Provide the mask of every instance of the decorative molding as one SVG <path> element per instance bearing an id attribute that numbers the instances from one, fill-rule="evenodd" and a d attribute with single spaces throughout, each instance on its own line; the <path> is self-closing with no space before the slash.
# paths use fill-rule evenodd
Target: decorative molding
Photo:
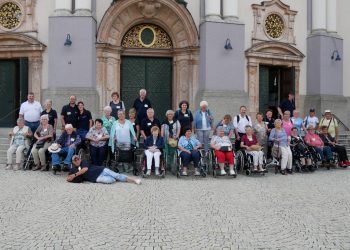
<path id="1" fill-rule="evenodd" d="M 290 9 L 290 6 L 286 5 L 280 0 L 273 0 L 269 1 L 264 1 L 260 4 L 253 4 L 252 6 L 254 17 L 254 29 L 252 32 L 252 44 L 258 43 L 264 41 L 277 41 L 290 44 L 295 44 L 294 23 L 297 12 Z"/>
<path id="2" fill-rule="evenodd" d="M 140 2 L 138 5 L 139 9 L 140 8 L 142 15 L 146 18 L 151 18 L 158 14 L 158 12 L 161 6 L 162 5 L 155 0 L 145 0 L 147 1 Z"/>

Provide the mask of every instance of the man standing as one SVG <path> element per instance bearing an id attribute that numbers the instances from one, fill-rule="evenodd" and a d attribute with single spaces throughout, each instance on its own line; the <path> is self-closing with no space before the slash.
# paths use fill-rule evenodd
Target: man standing
<path id="1" fill-rule="evenodd" d="M 141 123 L 141 134 L 146 141 L 146 138 L 152 134 L 151 132 L 151 128 L 155 126 L 157 126 L 160 130 L 161 126 L 160 122 L 154 115 L 154 110 L 151 108 L 147 110 L 147 114 L 146 118 L 143 119 Z"/>
<path id="2" fill-rule="evenodd" d="M 62 130 L 64 130 L 66 124 L 72 124 L 73 128 L 77 128 L 77 123 L 79 110 L 76 104 L 76 98 L 73 94 L 69 99 L 69 104 L 63 106 L 61 113 L 61 118 Z"/>
<path id="3" fill-rule="evenodd" d="M 238 150 L 240 149 L 240 145 L 242 136 L 245 135 L 245 127 L 248 125 L 252 126 L 252 121 L 250 116 L 246 115 L 247 110 L 246 106 L 241 106 L 240 109 L 240 114 L 234 117 L 233 122 L 234 127 L 236 139 L 235 140 L 235 149 Z"/>
<path id="4" fill-rule="evenodd" d="M 283 117 L 284 112 L 288 110 L 289 112 L 290 110 L 290 117 L 293 117 L 293 111 L 296 109 L 295 104 L 295 97 L 293 93 L 289 93 L 287 99 L 283 101 L 277 109 L 280 116 Z"/>
<path id="5" fill-rule="evenodd" d="M 331 112 L 331 110 L 325 110 L 324 115 L 324 117 L 320 120 L 319 129 L 323 126 L 327 127 L 328 131 L 329 134 L 334 138 L 336 143 L 339 143 L 339 133 L 338 122 L 333 116 Z"/>
<path id="6" fill-rule="evenodd" d="M 22 103 L 20 109 L 19 113 L 19 117 L 24 119 L 25 121 L 25 125 L 29 127 L 34 134 L 36 130 L 39 127 L 40 123 L 40 119 L 41 113 L 43 110 L 41 104 L 37 101 L 34 100 L 34 94 L 33 92 L 29 92 L 27 98 L 28 99 L 26 102 Z"/>
<path id="7" fill-rule="evenodd" d="M 117 181 L 130 183 L 141 184 L 141 179 L 136 179 L 129 177 L 125 175 L 119 174 L 107 168 L 99 166 L 95 166 L 91 165 L 86 161 L 82 161 L 78 155 L 74 155 L 72 158 L 72 167 L 68 176 L 67 177 L 67 182 L 77 182 L 75 183 L 86 181 L 96 183 L 111 184 Z"/>
<path id="8" fill-rule="evenodd" d="M 319 119 L 316 117 L 315 113 L 315 109 L 313 108 L 312 107 L 309 111 L 309 115 L 305 117 L 305 118 L 303 122 L 306 129 L 309 125 L 312 125 L 317 131 L 319 123 Z"/>
<path id="9" fill-rule="evenodd" d="M 141 89 L 139 93 L 139 97 L 134 101 L 133 108 L 135 108 L 137 112 L 137 117 L 139 122 L 142 122 L 143 119 L 147 117 L 147 110 L 150 108 L 152 108 L 151 102 L 150 101 L 146 96 L 147 93 L 145 89 Z"/>

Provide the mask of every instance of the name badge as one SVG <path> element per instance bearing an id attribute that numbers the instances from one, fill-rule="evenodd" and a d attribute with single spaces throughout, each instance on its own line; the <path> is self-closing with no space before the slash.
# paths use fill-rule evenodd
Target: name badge
<path id="1" fill-rule="evenodd" d="M 228 126 L 224 124 L 223 127 L 226 128 Z"/>
<path id="2" fill-rule="evenodd" d="M 120 106 L 116 106 L 117 109 L 120 109 Z"/>
<path id="3" fill-rule="evenodd" d="M 131 124 L 134 126 L 135 124 L 135 122 Z"/>
<path id="4" fill-rule="evenodd" d="M 101 139 L 99 138 L 102 138 L 102 134 L 98 134 L 97 137 L 97 138 Z"/>
<path id="5" fill-rule="evenodd" d="M 175 122 L 172 121 L 168 123 L 172 124 Z"/>
<path id="6" fill-rule="evenodd" d="M 42 130 L 45 132 L 47 132 L 47 129 Z"/>
<path id="7" fill-rule="evenodd" d="M 146 108 L 149 106 L 146 104 L 143 106 Z"/>
<path id="8" fill-rule="evenodd" d="M 71 116 L 71 112 L 67 112 L 68 117 L 70 114 Z"/>
<path id="9" fill-rule="evenodd" d="M 75 138 L 71 138 L 71 142 L 74 142 L 75 140 Z"/>
<path id="10" fill-rule="evenodd" d="M 313 138 L 312 137 L 312 141 L 315 141 L 317 139 Z"/>
<path id="11" fill-rule="evenodd" d="M 270 122 L 265 122 L 266 125 L 270 124 L 268 123 Z"/>
<path id="12" fill-rule="evenodd" d="M 188 114 L 184 114 L 184 117 L 189 117 L 189 115 Z"/>
<path id="13" fill-rule="evenodd" d="M 147 123 L 148 126 L 151 126 L 153 124 L 151 123 Z"/>

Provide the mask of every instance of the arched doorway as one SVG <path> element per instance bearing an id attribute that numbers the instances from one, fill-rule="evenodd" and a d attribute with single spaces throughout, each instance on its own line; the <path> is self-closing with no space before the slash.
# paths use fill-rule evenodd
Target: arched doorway
<path id="1" fill-rule="evenodd" d="M 190 105 L 194 105 L 198 89 L 199 54 L 198 39 L 198 33 L 191 15 L 185 7 L 175 1 L 161 0 L 145 1 L 133 0 L 121 0 L 112 5 L 107 11 L 99 27 L 97 42 L 97 89 L 100 95 L 101 108 L 107 103 L 110 98 L 110 94 L 114 91 L 119 91 L 123 90 L 122 82 L 123 78 L 122 71 L 124 63 L 131 59 L 140 58 L 144 61 L 140 64 L 147 64 L 146 60 L 159 59 L 159 61 L 169 60 L 161 65 L 171 64 L 171 96 L 170 100 L 172 108 L 176 107 L 178 102 L 183 99 L 189 100 Z M 149 46 L 145 43 L 141 46 L 123 46 L 123 42 L 125 35 L 135 27 L 142 25 L 147 25 L 153 27 L 158 27 L 167 34 L 172 46 Z M 134 93 L 134 99 L 137 95 L 138 91 Z M 152 97 L 152 89 L 149 93 Z M 139 86 L 134 86 L 136 90 Z"/>
<path id="2" fill-rule="evenodd" d="M 295 93 L 297 108 L 300 102 L 299 93 L 300 63 L 303 61 L 304 56 L 299 50 L 289 44 L 270 41 L 272 42 L 263 42 L 255 44 L 245 52 L 248 60 L 248 87 L 249 103 L 251 114 L 255 116 L 256 112 L 265 112 L 267 108 L 274 109 L 279 105 L 280 100 L 284 98 L 290 91 Z"/>

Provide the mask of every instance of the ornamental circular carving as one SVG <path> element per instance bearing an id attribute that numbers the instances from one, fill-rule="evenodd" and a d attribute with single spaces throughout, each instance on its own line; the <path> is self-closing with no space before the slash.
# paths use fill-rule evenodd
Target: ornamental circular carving
<path id="1" fill-rule="evenodd" d="M 278 39 L 279 38 L 283 35 L 285 27 L 282 17 L 277 14 L 271 14 L 266 18 L 265 23 L 265 29 L 268 36 L 274 39 Z"/>
<path id="2" fill-rule="evenodd" d="M 127 48 L 144 48 L 165 49 L 169 49 L 173 47 L 172 41 L 167 33 L 160 27 L 156 25 L 152 24 L 142 24 L 132 27 L 124 36 L 122 42 L 122 47 Z"/>
<path id="3" fill-rule="evenodd" d="M 6 2 L 0 6 L 0 25 L 4 28 L 8 30 L 10 30 L 14 29 L 20 25 L 22 18 L 22 11 L 20 7 L 15 3 L 11 2 Z"/>
<path id="4" fill-rule="evenodd" d="M 155 43 L 156 39 L 156 33 L 154 29 L 150 26 L 144 26 L 139 32 L 139 41 L 144 47 L 149 48 Z"/>

